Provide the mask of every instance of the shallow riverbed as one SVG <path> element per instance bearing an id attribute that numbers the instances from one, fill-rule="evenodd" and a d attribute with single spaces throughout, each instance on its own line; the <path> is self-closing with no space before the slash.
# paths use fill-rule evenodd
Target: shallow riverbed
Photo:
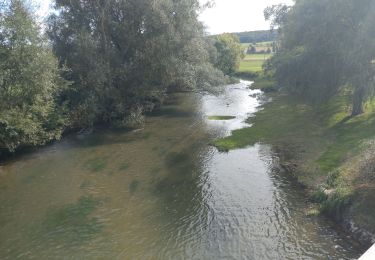
<path id="1" fill-rule="evenodd" d="M 249 126 L 243 121 L 258 110 L 262 97 L 261 93 L 247 89 L 248 82 L 227 86 L 223 94 L 216 96 L 205 94 L 177 94 L 169 99 L 161 111 L 149 116 L 144 129 L 132 132 L 119 132 L 107 131 L 85 136 L 69 137 L 60 142 L 5 164 L 0 170 L 0 259 L 267 259 L 355 259 L 362 251 L 349 237 L 337 230 L 331 222 L 322 218 L 307 217 L 305 212 L 308 206 L 301 190 L 278 165 L 278 160 L 269 146 L 261 144 L 227 153 L 220 153 L 208 144 L 216 138 L 228 135 L 232 130 Z M 208 116 L 236 116 L 231 120 L 208 120 Z"/>

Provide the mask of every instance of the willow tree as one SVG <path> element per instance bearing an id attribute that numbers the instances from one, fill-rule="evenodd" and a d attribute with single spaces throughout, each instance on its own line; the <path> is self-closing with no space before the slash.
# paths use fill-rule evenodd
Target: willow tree
<path id="1" fill-rule="evenodd" d="M 195 0 L 161 0 L 157 1 L 143 0 L 99 0 L 87 1 L 73 0 L 69 1 L 61 0 L 56 0 L 54 5 L 56 13 L 49 18 L 49 34 L 54 46 L 54 50 L 60 61 L 60 65 L 65 65 L 71 70 L 63 76 L 73 83 L 73 87 L 63 94 L 72 111 L 72 120 L 77 127 L 90 126 L 96 123 L 103 123 L 121 125 L 130 125 L 129 119 L 140 119 L 143 112 L 152 109 L 154 105 L 162 100 L 167 90 L 176 89 L 190 89 L 198 87 L 217 84 L 218 80 L 223 80 L 223 75 L 212 67 L 202 25 L 198 20 L 199 3 Z"/>
<path id="2" fill-rule="evenodd" d="M 0 125 L 0 149 L 13 150 L 20 146 L 37 145 L 59 138 L 65 125 L 65 119 L 62 107 L 57 105 L 56 100 L 60 91 L 66 84 L 59 76 L 58 64 L 46 39 L 41 33 L 32 9 L 25 1 L 19 0 L 2 1 L 0 12 Z"/>
<path id="3" fill-rule="evenodd" d="M 215 46 L 217 50 L 218 55 L 217 56 L 216 66 L 226 74 L 232 74 L 238 69 L 241 59 L 244 58 L 244 51 L 240 43 L 239 39 L 236 35 L 228 33 L 224 33 L 215 37 Z"/>

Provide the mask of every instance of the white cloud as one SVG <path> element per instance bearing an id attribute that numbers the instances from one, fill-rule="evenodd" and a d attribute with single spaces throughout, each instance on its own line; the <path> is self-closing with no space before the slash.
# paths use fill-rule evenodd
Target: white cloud
<path id="1" fill-rule="evenodd" d="M 200 19 L 204 22 L 210 34 L 216 34 L 226 32 L 236 32 L 269 29 L 269 24 L 264 19 L 263 11 L 268 6 L 281 3 L 293 4 L 293 0 L 216 0 L 213 8 L 208 9 L 201 14 Z M 200 0 L 201 4 L 207 2 L 207 0 Z"/>

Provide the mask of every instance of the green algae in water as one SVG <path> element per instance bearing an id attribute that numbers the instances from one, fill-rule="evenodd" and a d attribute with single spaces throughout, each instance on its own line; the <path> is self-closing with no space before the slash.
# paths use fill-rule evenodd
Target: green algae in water
<path id="1" fill-rule="evenodd" d="M 90 171 L 93 172 L 101 172 L 106 168 L 107 164 L 107 162 L 102 158 L 96 158 L 88 160 L 85 164 L 85 168 Z"/>
<path id="2" fill-rule="evenodd" d="M 72 243 L 83 242 L 91 238 L 102 230 L 103 225 L 95 218 L 90 216 L 101 204 L 101 200 L 90 197 L 82 197 L 74 204 L 70 204 L 59 208 L 55 208 L 48 212 L 44 225 L 48 232 L 52 235 L 54 239 L 61 239 L 67 243 Z"/>
<path id="3" fill-rule="evenodd" d="M 185 166 L 185 164 L 190 163 L 190 159 L 191 159 L 190 155 L 187 153 L 169 153 L 167 157 L 166 158 L 166 164 L 169 166 L 177 166 L 181 165 Z"/>
<path id="4" fill-rule="evenodd" d="M 152 176 L 158 175 L 162 170 L 163 169 L 159 167 L 155 167 L 157 168 L 152 169 L 150 173 Z"/>
<path id="5" fill-rule="evenodd" d="M 143 134 L 139 136 L 139 139 L 143 140 L 147 140 L 148 139 L 152 136 L 151 133 L 143 133 Z"/>
<path id="6" fill-rule="evenodd" d="M 136 192 L 140 185 L 140 182 L 137 180 L 133 180 L 129 185 L 129 189 L 130 193 L 132 193 Z"/>
<path id="7" fill-rule="evenodd" d="M 125 162 L 123 163 L 119 166 L 119 171 L 125 171 L 129 169 L 130 165 L 129 163 Z"/>
<path id="8" fill-rule="evenodd" d="M 89 188 L 93 186 L 93 183 L 91 181 L 85 180 L 81 183 L 80 188 L 81 189 L 85 189 Z"/>
<path id="9" fill-rule="evenodd" d="M 208 119 L 211 120 L 220 121 L 231 120 L 237 118 L 234 116 L 209 116 Z"/>

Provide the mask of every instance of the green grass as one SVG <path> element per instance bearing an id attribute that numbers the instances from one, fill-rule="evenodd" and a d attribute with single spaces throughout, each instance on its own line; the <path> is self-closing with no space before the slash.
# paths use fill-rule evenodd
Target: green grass
<path id="1" fill-rule="evenodd" d="M 231 136 L 218 140 L 214 143 L 217 148 L 222 151 L 245 147 L 260 142 L 271 143 L 289 143 L 291 139 L 301 139 L 307 135 L 313 135 L 313 132 L 317 131 L 321 131 L 317 126 L 312 109 L 308 106 L 298 102 L 294 99 L 284 94 L 285 95 L 273 95 L 274 101 L 264 105 L 264 109 L 259 111 L 256 116 L 247 120 L 254 126 L 234 131 Z"/>
<path id="2" fill-rule="evenodd" d="M 238 71 L 239 72 L 241 73 L 246 72 L 254 73 L 255 72 L 260 72 L 262 71 L 262 67 L 265 61 L 271 57 L 273 55 L 269 54 L 249 54 L 245 56 L 245 57 L 240 63 L 240 65 Z"/>
<path id="3" fill-rule="evenodd" d="M 272 54 L 249 54 L 245 55 L 245 56 L 243 60 L 246 61 L 250 61 L 254 60 L 263 61 L 263 62 L 268 59 L 272 57 Z"/>
<path id="4" fill-rule="evenodd" d="M 211 120 L 231 120 L 237 118 L 234 116 L 208 116 L 208 119 Z"/>
<path id="5" fill-rule="evenodd" d="M 254 60 L 256 61 L 241 61 L 238 71 L 239 72 L 243 73 L 244 72 L 261 72 L 262 70 L 263 61 L 258 61 Z"/>

